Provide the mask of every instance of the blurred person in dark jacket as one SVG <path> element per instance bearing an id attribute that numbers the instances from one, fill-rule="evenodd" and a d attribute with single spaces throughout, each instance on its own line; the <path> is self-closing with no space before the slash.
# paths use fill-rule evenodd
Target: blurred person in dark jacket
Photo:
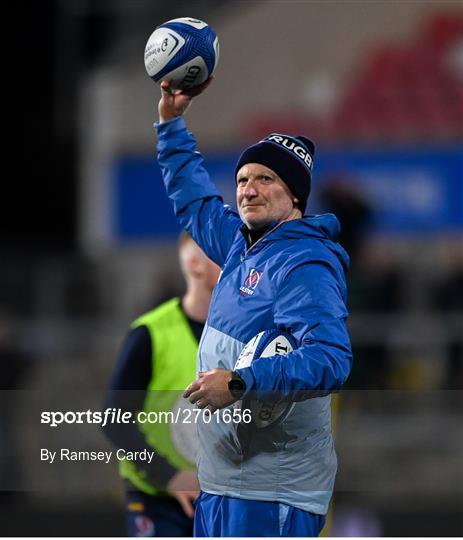
<path id="1" fill-rule="evenodd" d="M 455 317 L 455 332 L 449 327 L 449 338 L 446 348 L 447 366 L 444 383 L 443 384 L 445 389 L 463 389 L 463 340 L 461 336 L 461 323 L 463 311 L 463 262 L 458 260 L 449 273 L 444 276 L 434 285 L 432 295 L 432 305 L 438 311 Z"/>
<path id="2" fill-rule="evenodd" d="M 319 197 L 322 204 L 325 210 L 334 213 L 338 218 L 341 224 L 341 229 L 339 237 L 339 241 L 350 255 L 351 261 L 351 270 L 363 245 L 364 239 L 370 227 L 372 210 L 369 203 L 364 195 L 354 186 L 352 180 L 339 174 L 327 177 L 321 187 Z"/>

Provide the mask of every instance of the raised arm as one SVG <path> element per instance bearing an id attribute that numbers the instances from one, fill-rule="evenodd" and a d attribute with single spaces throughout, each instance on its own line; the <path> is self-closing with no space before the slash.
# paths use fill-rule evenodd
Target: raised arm
<path id="1" fill-rule="evenodd" d="M 184 114 L 192 102 L 193 98 L 205 91 L 208 86 L 212 83 L 213 77 L 211 76 L 202 84 L 187 90 L 172 90 L 168 81 L 162 81 L 160 85 L 161 91 L 161 98 L 158 105 L 159 119 L 159 123 L 164 123 Z"/>
<path id="2" fill-rule="evenodd" d="M 187 131 L 183 115 L 194 97 L 203 91 L 210 83 L 211 79 L 200 86 L 188 91 L 171 91 L 167 82 L 161 83 L 162 95 L 159 104 L 160 123 L 155 124 L 158 136 L 158 160 L 168 195 L 173 205 L 176 216 L 183 228 L 187 229 L 198 244 L 213 261 L 222 266 L 241 223 L 239 216 L 229 206 L 225 205 L 203 164 L 203 157 L 196 149 L 196 142 L 192 134 Z"/>

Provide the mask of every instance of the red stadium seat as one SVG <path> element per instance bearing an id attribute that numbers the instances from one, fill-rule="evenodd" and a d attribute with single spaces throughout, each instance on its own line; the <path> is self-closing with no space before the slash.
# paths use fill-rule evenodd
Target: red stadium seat
<path id="1" fill-rule="evenodd" d="M 327 118 L 315 118 L 295 112 L 255 116 L 246 127 L 246 134 L 260 137 L 272 131 L 309 133 L 321 140 L 334 142 L 339 141 L 370 143 L 377 142 L 415 142 L 432 138 L 439 140 L 457 140 L 463 137 L 463 83 L 453 71 L 448 57 L 454 44 L 463 39 L 463 13 L 452 10 L 436 14 L 425 21 L 415 41 L 406 46 L 384 44 L 374 50 L 354 75 L 339 101 L 338 105 Z"/>

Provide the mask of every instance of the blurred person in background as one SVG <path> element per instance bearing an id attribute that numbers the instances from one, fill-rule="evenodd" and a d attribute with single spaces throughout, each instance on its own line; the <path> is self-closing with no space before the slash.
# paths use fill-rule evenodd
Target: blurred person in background
<path id="1" fill-rule="evenodd" d="M 182 270 L 186 283 L 186 292 L 182 298 L 173 298 L 141 316 L 134 321 L 121 349 L 106 398 L 105 407 L 112 407 L 126 411 L 170 411 L 183 402 L 181 391 L 195 376 L 198 344 L 206 319 L 212 292 L 219 274 L 218 266 L 208 259 L 189 235 L 183 231 L 179 241 L 179 256 Z M 106 435 L 115 447 L 131 451 L 156 450 L 152 463 L 124 460 L 120 462 L 120 473 L 126 484 L 127 500 L 127 526 L 129 536 L 192 536 L 194 503 L 199 491 L 195 466 L 196 434 L 192 425 L 176 425 L 158 422 L 139 424 L 108 424 L 104 429 Z"/>
<path id="2" fill-rule="evenodd" d="M 391 305 L 394 301 L 395 295 L 387 274 L 379 280 L 377 275 L 371 275 L 374 267 L 366 261 L 366 240 L 371 229 L 373 209 L 367 197 L 355 181 L 351 173 L 332 172 L 322 181 L 318 196 L 323 211 L 333 212 L 341 222 L 339 241 L 348 252 L 352 262 L 348 274 L 350 311 L 352 315 L 365 309 L 375 310 L 384 306 L 385 302 L 378 302 L 378 296 L 383 295 Z M 342 504 L 338 506 L 334 497 L 323 534 L 329 536 L 381 536 L 381 521 L 373 510 Z M 387 373 L 387 347 L 381 343 L 353 344 L 353 350 L 356 360 L 345 388 L 371 388 L 384 387 Z M 332 415 L 334 427 L 338 423 L 342 402 L 342 395 L 336 395 L 333 400 Z M 334 435 L 336 441 L 336 429 Z"/>
<path id="3" fill-rule="evenodd" d="M 199 378 L 188 386 L 184 395 L 199 407 L 212 413 L 250 395 L 263 399 L 269 392 L 280 400 L 298 402 L 284 420 L 261 430 L 251 424 L 228 422 L 218 414 L 209 422 L 198 417 L 200 496 L 196 503 L 194 536 L 318 536 L 324 525 L 336 473 L 336 459 L 332 440 L 329 393 L 340 389 L 350 370 L 352 357 L 349 337 L 345 325 L 347 315 L 345 274 L 349 257 L 336 240 L 340 225 L 335 215 L 303 216 L 310 190 L 314 144 L 304 136 L 273 134 L 245 150 L 236 165 L 236 191 L 239 214 L 225 204 L 205 170 L 193 136 L 187 131 L 183 115 L 194 96 L 204 91 L 210 81 L 189 91 L 171 91 L 168 81 L 162 81 L 157 130 L 159 164 L 178 219 L 210 257 L 222 267 L 222 274 L 215 291 L 198 355 Z M 287 355 L 258 359 L 249 367 L 233 370 L 235 362 L 245 343 L 258 333 L 273 328 L 290 331 L 300 346 Z"/>
<path id="4" fill-rule="evenodd" d="M 373 223 L 373 209 L 367 197 L 351 173 L 339 172 L 331 172 L 324 178 L 318 195 L 323 211 L 334 213 L 342 224 L 339 241 L 348 252 L 351 258 L 348 278 L 349 290 L 349 306 L 351 314 L 360 314 L 374 312 L 385 314 L 395 313 L 403 307 L 402 296 L 402 287 L 400 271 L 388 255 L 379 250 L 372 251 L 366 242 Z M 347 388 L 387 388 L 390 371 L 388 346 L 385 341 L 355 343 L 354 348 L 356 360 L 347 384 Z"/>
<path id="5" fill-rule="evenodd" d="M 454 332 L 449 327 L 449 337 L 445 348 L 446 364 L 447 362 L 443 384 L 443 388 L 457 390 L 463 388 L 463 340 L 461 331 L 462 327 L 463 299 L 463 252 L 460 252 L 448 273 L 440 278 L 432 287 L 431 301 L 433 308 L 441 314 L 454 316 L 456 320 L 454 325 L 456 330 Z"/>
<path id="6" fill-rule="evenodd" d="M 329 175 L 322 184 L 319 194 L 320 201 L 327 212 L 331 212 L 335 214 L 342 225 L 338 240 L 347 251 L 351 257 L 352 263 L 350 271 L 352 271 L 358 255 L 362 249 L 366 235 L 369 229 L 371 220 L 372 210 L 369 203 L 364 195 L 359 190 L 354 187 L 353 180 L 348 177 L 350 176 L 337 173 Z"/>

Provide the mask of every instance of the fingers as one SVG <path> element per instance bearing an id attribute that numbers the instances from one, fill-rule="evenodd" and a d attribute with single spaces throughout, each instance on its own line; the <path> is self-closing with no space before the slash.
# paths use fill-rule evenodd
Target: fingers
<path id="1" fill-rule="evenodd" d="M 163 80 L 160 84 L 161 92 L 164 94 L 172 95 L 173 92 L 170 86 L 170 81 L 166 80 Z"/>
<path id="2" fill-rule="evenodd" d="M 185 90 L 182 92 L 191 97 L 194 97 L 200 94 L 206 90 L 210 85 L 214 79 L 214 76 L 210 76 L 207 80 L 199 85 L 193 87 Z"/>
<path id="3" fill-rule="evenodd" d="M 198 404 L 199 402 L 199 400 L 203 399 L 203 404 L 204 402 L 204 392 L 203 392 L 200 390 L 199 390 L 192 393 L 190 393 L 189 398 L 188 398 L 191 403 L 195 403 Z"/>
<path id="4" fill-rule="evenodd" d="M 205 408 L 208 404 L 204 397 L 204 390 L 202 390 L 200 385 L 200 381 L 195 381 L 190 384 L 184 392 L 183 397 L 187 399 L 192 403 L 197 405 L 198 408 Z"/>
<path id="5" fill-rule="evenodd" d="M 199 390 L 198 391 L 190 392 L 188 396 L 189 401 L 194 404 L 200 409 L 208 408 L 213 405 L 209 404 L 209 400 L 205 397 L 204 392 L 205 391 Z"/>
<path id="6" fill-rule="evenodd" d="M 183 393 L 183 397 L 185 398 L 189 398 L 192 394 L 192 393 L 197 391 L 200 390 L 202 382 L 203 376 L 208 372 L 200 372 L 202 371 L 198 372 L 198 379 L 194 381 L 187 387 Z M 190 399 L 191 403 L 195 402 Z"/>
<path id="7" fill-rule="evenodd" d="M 208 399 L 203 398 L 199 399 L 196 403 L 196 407 L 200 409 L 204 409 L 204 411 L 208 413 L 212 413 L 219 409 L 218 408 L 207 400 Z"/>
<path id="8" fill-rule="evenodd" d="M 229 370 L 221 369 L 212 369 L 212 370 L 198 373 L 198 379 L 192 382 L 183 393 L 183 397 L 189 399 L 190 403 L 195 403 L 199 409 L 206 409 L 212 413 L 223 407 L 233 403 L 233 399 L 228 389 Z"/>
<path id="9" fill-rule="evenodd" d="M 211 398 L 203 397 L 205 396 L 201 394 L 196 400 L 193 394 L 190 398 L 190 401 L 195 404 L 198 409 L 203 409 L 211 413 L 215 412 L 215 411 L 219 408 L 212 403 L 211 402 Z"/>
<path id="10" fill-rule="evenodd" d="M 189 398 L 192 393 L 200 389 L 200 382 L 201 381 L 197 380 L 195 381 L 194 381 L 187 387 L 183 393 L 183 397 L 185 398 Z"/>
<path id="11" fill-rule="evenodd" d="M 176 492 L 176 497 L 186 515 L 190 518 L 194 518 L 194 509 L 193 502 L 196 497 L 193 494 L 189 493 Z"/>
<path id="12" fill-rule="evenodd" d="M 190 97 L 194 97 L 205 91 L 208 86 L 213 82 L 214 76 L 210 76 L 206 81 L 199 85 L 187 89 L 174 91 L 171 87 L 171 83 L 169 80 L 165 80 L 161 81 L 160 85 L 161 91 L 164 95 L 168 95 L 183 94 Z"/>

